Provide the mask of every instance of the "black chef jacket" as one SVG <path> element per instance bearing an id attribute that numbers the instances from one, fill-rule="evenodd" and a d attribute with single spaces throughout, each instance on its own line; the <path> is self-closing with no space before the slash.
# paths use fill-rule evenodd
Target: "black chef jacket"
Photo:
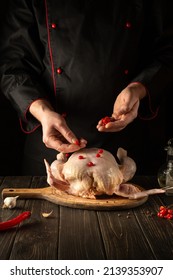
<path id="1" fill-rule="evenodd" d="M 173 34 L 172 5 L 171 0 L 111 0 L 105 1 L 93 0 L 11 0 L 9 6 L 7 16 L 3 24 L 3 31 L 0 50 L 1 87 L 4 94 L 12 102 L 20 117 L 22 129 L 27 133 L 34 132 L 40 124 L 28 112 L 30 104 L 35 100 L 42 98 L 48 99 L 57 112 L 66 115 L 66 120 L 68 125 L 78 138 L 83 137 L 88 141 L 88 147 L 102 147 L 109 150 L 115 154 L 117 147 L 121 146 L 127 149 L 136 161 L 138 156 L 142 162 L 145 151 L 143 144 L 145 135 L 140 131 L 145 119 L 151 119 L 157 117 L 158 107 L 164 94 L 164 90 L 173 79 Z M 111 133 L 101 133 L 96 130 L 96 126 L 101 117 L 112 115 L 113 105 L 118 94 L 131 82 L 141 82 L 146 88 L 149 96 L 141 102 L 140 111 L 141 116 L 121 132 Z M 44 156 L 49 158 L 50 149 L 46 149 L 43 144 L 40 151 L 41 136 L 41 129 L 36 131 L 40 136 L 40 140 L 32 144 L 35 148 L 33 157 L 39 158 L 42 162 Z M 50 160 L 56 155 L 55 150 Z M 142 147 L 139 151 L 137 146 Z"/>

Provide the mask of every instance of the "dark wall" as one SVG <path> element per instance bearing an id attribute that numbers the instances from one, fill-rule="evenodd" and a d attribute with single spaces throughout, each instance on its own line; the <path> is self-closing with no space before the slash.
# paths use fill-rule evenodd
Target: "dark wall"
<path id="1" fill-rule="evenodd" d="M 5 98 L 0 91 L 0 176 L 7 175 L 20 175 L 21 160 L 23 152 L 23 147 L 25 136 L 23 132 L 21 131 L 17 114 L 16 113 L 9 101 L 5 99 Z M 173 111 L 171 102 L 173 94 L 173 84 L 165 93 L 165 105 L 163 102 L 159 115 L 160 121 L 153 121 L 152 130 L 151 128 L 150 135 L 146 135 L 146 136 L 151 144 L 149 150 L 146 146 L 146 139 L 143 139 L 143 143 L 140 144 L 145 146 L 146 152 L 146 157 L 148 158 L 149 162 L 153 164 L 153 169 L 149 167 L 148 174 L 151 174 L 162 164 L 166 157 L 166 152 L 164 152 L 164 147 L 166 143 L 169 138 L 173 138 L 173 126 L 172 122 L 173 118 Z M 8 5 L 8 0 L 1 0 L 0 19 L 3 23 L 3 16 Z M 150 125 L 145 122 L 144 127 Z M 3 39 L 0 35 L 0 40 L 4 40 Z"/>
<path id="2" fill-rule="evenodd" d="M 166 94 L 166 119 L 165 123 L 166 131 L 166 135 L 167 139 L 173 138 L 173 84 L 172 87 L 170 87 Z"/>
<path id="3" fill-rule="evenodd" d="M 1 90 L 0 92 L 0 176 L 9 175 L 13 175 L 20 174 L 20 170 L 21 160 L 23 149 L 24 134 L 21 131 L 17 114 L 16 113 L 12 106 L 7 99 L 3 96 Z M 0 22 L 3 22 L 3 16 L 5 13 L 5 11 L 8 6 L 8 0 L 4 1 L 5 0 L 1 1 L 0 18 Z M 4 40 L 1 36 L 0 39 L 0 40 Z"/>
<path id="4" fill-rule="evenodd" d="M 15 111 L 14 110 L 10 103 L 6 100 L 4 96 L 0 92 L 0 176 L 9 175 L 15 175 L 20 174 L 20 169 L 21 161 L 23 150 L 24 135 L 21 131 L 19 124 L 19 121 Z"/>

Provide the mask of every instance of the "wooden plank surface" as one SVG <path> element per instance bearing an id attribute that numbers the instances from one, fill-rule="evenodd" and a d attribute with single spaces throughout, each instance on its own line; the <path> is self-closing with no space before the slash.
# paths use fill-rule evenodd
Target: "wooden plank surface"
<path id="1" fill-rule="evenodd" d="M 151 249 L 154 255 L 155 259 L 164 259 L 166 260 L 173 259 L 173 220 L 168 220 L 163 218 L 158 218 L 157 215 L 160 206 L 163 205 L 167 207 L 173 206 L 173 196 L 168 196 L 164 194 L 151 196 L 150 197 L 146 205 L 143 205 L 139 208 L 134 211 L 135 214 L 142 232 L 148 241 Z M 133 181 L 138 184 L 138 182 L 142 183 L 142 187 L 152 188 L 159 187 L 157 179 L 155 176 L 143 176 L 141 177 L 135 177 Z"/>
<path id="2" fill-rule="evenodd" d="M 151 249 L 149 248 L 147 239 L 145 237 L 141 232 L 141 230 L 136 219 L 133 210 L 127 211 L 110 212 L 98 213 L 102 236 L 106 252 L 107 259 L 115 259 L 113 260 L 124 259 L 126 260 L 131 259 L 154 259 L 154 257 Z"/>
<path id="3" fill-rule="evenodd" d="M 22 227 L 22 231 L 18 231 L 15 239 L 12 252 L 9 258 L 13 260 L 16 259 L 57 259 L 57 246 L 58 240 L 59 218 L 59 207 L 55 204 L 44 201 L 40 201 L 36 200 L 28 199 L 25 204 L 25 209 L 32 211 L 32 219 L 28 223 L 26 227 Z M 41 188 L 45 183 L 45 178 L 34 177 L 30 186 L 32 188 Z M 48 218 L 44 218 L 41 213 L 48 213 L 50 212 L 53 211 L 52 215 Z"/>
<path id="4" fill-rule="evenodd" d="M 0 232 L 0 249 L 1 247 L 0 254 L 0 259 L 10 259 L 11 252 L 13 251 L 13 246 L 16 236 L 17 230 L 18 232 L 18 227 L 14 227 L 16 228 L 12 228 L 7 231 Z M 3 202 L 1 198 L 1 201 L 0 221 L 5 221 L 13 218 L 23 212 L 25 208 L 25 201 L 20 201 L 18 202 L 18 206 L 14 209 L 2 209 Z M 20 177 L 22 178 L 16 177 L 5 177 L 1 183 L 1 185 L 0 189 L 10 187 L 20 186 L 21 184 L 26 187 L 30 187 L 31 178 L 29 177 Z"/>
<path id="5" fill-rule="evenodd" d="M 173 220 L 168 220 L 164 218 L 159 218 L 157 215 L 160 206 L 163 205 L 163 198 L 165 198 L 165 195 L 162 195 L 158 196 L 151 196 L 147 204 L 147 208 L 142 206 L 141 205 L 140 209 L 136 209 L 135 214 L 137 220 L 142 231 L 148 242 L 149 247 L 152 251 L 154 255 L 155 259 L 164 259 L 168 260 L 169 259 L 173 259 Z"/>
<path id="6" fill-rule="evenodd" d="M 60 207 L 60 220 L 59 243 L 59 252 L 58 259 L 99 259 L 105 259 L 105 255 L 102 238 L 98 222 L 97 213 L 96 211 L 83 210 L 77 209 L 72 209 L 65 207 Z"/>
<path id="7" fill-rule="evenodd" d="M 159 195 L 150 196 L 147 202 L 136 208 L 123 210 L 119 209 L 111 211 L 100 211 L 77 209 L 57 205 L 48 201 L 33 199 L 22 199 L 17 201 L 17 207 L 14 209 L 0 209 L 0 222 L 14 217 L 24 211 L 30 210 L 32 213 L 31 217 L 16 227 L 7 231 L 0 232 L 0 259 L 9 259 L 13 260 L 28 259 L 59 259 L 63 260 L 68 259 L 98 259 L 173 259 L 173 220 L 169 221 L 165 219 L 161 219 L 156 216 L 160 205 L 169 205 L 173 202 L 173 198 L 163 194 Z M 1 192 L 3 188 L 39 188 L 46 187 L 46 177 L 0 177 Z M 149 188 L 158 187 L 156 178 L 145 176 L 141 178 L 134 178 L 134 183 L 139 184 L 145 188 Z M 49 212 L 53 210 L 51 217 L 43 218 L 41 212 Z"/>

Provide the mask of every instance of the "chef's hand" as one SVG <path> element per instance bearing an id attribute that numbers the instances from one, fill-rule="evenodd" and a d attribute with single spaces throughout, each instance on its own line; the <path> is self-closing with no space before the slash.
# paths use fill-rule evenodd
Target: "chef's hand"
<path id="1" fill-rule="evenodd" d="M 102 120 L 100 120 L 97 126 L 98 131 L 103 132 L 117 132 L 122 130 L 137 117 L 138 113 L 139 103 L 140 105 L 140 100 L 145 97 L 147 93 L 145 88 L 142 84 L 138 83 L 133 83 L 129 85 L 118 95 L 114 104 L 112 117 L 111 118 L 111 122 L 107 123 L 108 124 L 103 125 Z"/>
<path id="2" fill-rule="evenodd" d="M 59 114 L 55 112 L 49 103 L 45 100 L 35 100 L 31 105 L 29 109 L 30 113 L 38 120 L 39 120 L 42 126 L 43 136 L 43 141 L 46 146 L 46 147 L 54 149 L 60 152 L 66 153 L 70 153 L 78 150 L 85 147 L 87 142 L 86 140 L 82 139 L 79 140 L 69 128 L 66 123 L 65 119 Z"/>

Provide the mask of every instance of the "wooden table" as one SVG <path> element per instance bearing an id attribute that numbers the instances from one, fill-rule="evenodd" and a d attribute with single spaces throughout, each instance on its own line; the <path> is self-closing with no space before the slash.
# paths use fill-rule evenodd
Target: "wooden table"
<path id="1" fill-rule="evenodd" d="M 162 219 L 157 216 L 157 211 L 161 205 L 169 205 L 173 203 L 173 196 L 167 196 L 164 194 L 150 196 L 147 202 L 142 205 L 132 209 L 107 211 L 100 211 L 76 209 L 57 205 L 45 200 L 33 199 L 21 199 L 17 201 L 17 207 L 14 209 L 2 209 L 2 198 L 0 201 L 1 205 L 0 212 L 0 221 L 4 221 L 13 218 L 23 211 L 30 210 L 32 213 L 30 219 L 26 220 L 16 227 L 5 231 L 0 231 L 0 259 L 5 260 L 57 260 L 55 259 L 64 260 L 102 260 L 106 259 L 115 260 L 132 260 L 173 259 L 173 220 Z M 12 177 L 0 177 L 0 191 L 4 188 L 41 188 L 47 186 L 45 177 Z M 152 188 L 158 186 L 156 178 L 147 176 L 133 178 L 133 182 L 145 188 Z M 42 217 L 41 212 L 49 212 L 53 210 L 52 216 L 46 218 Z"/>

